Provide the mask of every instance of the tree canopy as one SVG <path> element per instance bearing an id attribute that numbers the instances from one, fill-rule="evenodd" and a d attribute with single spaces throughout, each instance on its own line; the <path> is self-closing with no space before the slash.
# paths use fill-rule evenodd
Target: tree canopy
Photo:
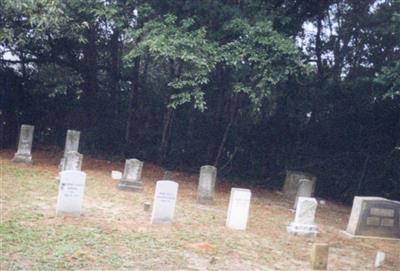
<path id="1" fill-rule="evenodd" d="M 246 0 L 204 1 L 174 0 L 90 0 L 86 1 L 36 0 L 2 0 L 0 4 L 0 35 L 1 135 L 2 147 L 12 146 L 16 142 L 19 126 L 24 123 L 35 125 L 35 140 L 41 144 L 63 145 L 66 129 L 82 130 L 83 152 L 114 157 L 133 157 L 157 162 L 166 167 L 194 170 L 205 163 L 217 166 L 222 174 L 238 177 L 255 184 L 273 187 L 279 186 L 286 170 L 307 171 L 318 176 L 317 194 L 349 202 L 354 195 L 377 195 L 400 199 L 400 2 L 395 0 L 273 1 Z"/>

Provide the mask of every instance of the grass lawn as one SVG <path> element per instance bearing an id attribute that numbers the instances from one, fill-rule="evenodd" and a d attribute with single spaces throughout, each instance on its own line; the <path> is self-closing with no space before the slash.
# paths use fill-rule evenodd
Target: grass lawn
<path id="1" fill-rule="evenodd" d="M 1 172 L 1 220 L 0 229 L 1 251 L 1 270 L 74 270 L 78 269 L 93 270 L 234 270 L 309 270 L 309 253 L 313 242 L 328 242 L 330 246 L 329 265 L 328 270 L 374 270 L 373 265 L 377 249 L 386 252 L 385 267 L 378 270 L 400 270 L 400 242 L 383 240 L 359 239 L 348 239 L 338 233 L 347 226 L 350 208 L 331 202 L 318 206 L 316 221 L 321 233 L 317 238 L 289 236 L 284 227 L 294 219 L 294 214 L 289 210 L 293 203 L 284 199 L 279 193 L 261 189 L 252 189 L 252 198 L 247 231 L 237 231 L 226 229 L 225 222 L 230 188 L 228 180 L 218 181 L 214 206 L 196 205 L 197 176 L 175 171 L 171 176 L 179 185 L 175 223 L 171 225 L 150 225 L 150 212 L 143 211 L 143 203 L 152 201 L 156 181 L 162 178 L 164 170 L 154 165 L 145 163 L 143 172 L 145 188 L 143 193 L 121 191 L 116 188 L 117 181 L 111 179 L 111 170 L 123 170 L 123 162 L 109 162 L 84 156 L 83 169 L 87 174 L 84 202 L 84 214 L 80 217 L 55 217 L 55 209 L 58 187 L 55 178 L 58 173 L 57 166 L 62 153 L 39 151 L 33 153 L 34 166 L 29 166 L 11 163 L 13 150 L 2 150 L 0 154 Z"/>

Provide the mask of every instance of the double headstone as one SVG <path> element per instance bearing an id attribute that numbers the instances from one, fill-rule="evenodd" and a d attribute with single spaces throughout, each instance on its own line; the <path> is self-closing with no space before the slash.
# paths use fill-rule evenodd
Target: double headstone
<path id="1" fill-rule="evenodd" d="M 13 162 L 31 164 L 32 162 L 32 157 L 31 153 L 33 138 L 34 130 L 34 126 L 30 125 L 27 125 L 23 124 L 20 129 L 20 133 L 17 152 L 15 154 L 12 160 Z"/>
<path id="2" fill-rule="evenodd" d="M 290 199 L 295 199 L 295 198 L 297 194 L 300 183 L 300 180 L 305 179 L 310 180 L 311 182 L 311 195 L 312 197 L 315 189 L 316 181 L 316 177 L 308 173 L 297 171 L 292 171 L 288 170 L 287 172 L 286 170 L 286 176 L 284 185 L 282 191 L 285 196 L 286 197 Z"/>
<path id="3" fill-rule="evenodd" d="M 78 216 L 81 214 L 82 210 L 83 199 L 85 186 L 86 176 L 85 172 L 70 170 L 60 172 L 60 179 L 56 212 L 58 214 L 64 214 Z"/>
<path id="4" fill-rule="evenodd" d="M 287 232 L 291 234 L 298 235 L 315 236 L 319 233 L 317 227 L 314 223 L 317 206 L 317 202 L 315 198 L 305 197 L 299 197 L 294 222 L 287 226 Z"/>
<path id="5" fill-rule="evenodd" d="M 64 169 L 65 165 L 65 161 L 68 154 L 69 153 L 71 152 L 78 153 L 80 137 L 80 133 L 79 131 L 71 130 L 67 130 L 66 138 L 65 143 L 64 154 L 60 162 L 59 169 L 61 171 Z"/>
<path id="6" fill-rule="evenodd" d="M 152 214 L 151 219 L 151 224 L 169 224 L 173 222 L 174 218 L 178 189 L 179 184 L 173 181 L 166 180 L 162 180 L 157 182 L 154 197 Z"/>
<path id="7" fill-rule="evenodd" d="M 232 229 L 242 230 L 246 230 L 249 213 L 251 197 L 251 191 L 248 189 L 232 188 L 231 191 L 228 210 L 226 224 L 226 226 Z"/>
<path id="8" fill-rule="evenodd" d="M 217 172 L 217 168 L 213 166 L 207 165 L 200 167 L 200 171 L 199 180 L 197 194 L 197 202 L 201 204 L 211 204 L 213 201 L 215 187 Z"/>
<path id="9" fill-rule="evenodd" d="M 378 197 L 354 197 L 352 209 L 348 225 L 346 231 L 349 234 L 353 236 L 374 237 L 389 238 L 400 239 L 400 202 Z"/>
<path id="10" fill-rule="evenodd" d="M 141 191 L 143 191 L 143 184 L 141 180 L 143 164 L 144 163 L 137 159 L 129 159 L 125 161 L 125 166 L 123 175 L 118 185 L 118 188 L 122 190 Z"/>

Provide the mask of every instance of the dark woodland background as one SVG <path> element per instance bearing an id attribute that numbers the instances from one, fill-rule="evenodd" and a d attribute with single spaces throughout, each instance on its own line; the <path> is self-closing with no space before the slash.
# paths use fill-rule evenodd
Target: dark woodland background
<path id="1" fill-rule="evenodd" d="M 115 159 L 131 157 L 154 162 L 168 169 L 182 169 L 195 172 L 201 165 L 210 164 L 218 167 L 218 174 L 257 185 L 276 188 L 280 186 L 287 169 L 310 172 L 318 177 L 317 195 L 350 203 L 354 195 L 375 195 L 400 200 L 400 1 L 312 0 L 240 0 L 157 0 L 63 1 L 59 0 L 17 1 L 1 0 L 0 5 L 0 85 L 1 115 L 0 136 L 2 148 L 15 148 L 20 124 L 35 124 L 34 146 L 63 146 L 67 129 L 81 130 L 80 152 Z"/>

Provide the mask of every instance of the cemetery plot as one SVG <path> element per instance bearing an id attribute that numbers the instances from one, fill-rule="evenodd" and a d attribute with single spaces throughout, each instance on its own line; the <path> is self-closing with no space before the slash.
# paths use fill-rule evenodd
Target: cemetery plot
<path id="1" fill-rule="evenodd" d="M 55 211 L 58 193 L 58 187 L 53 178 L 59 172 L 54 158 L 61 157 L 63 153 L 34 152 L 35 162 L 34 167 L 23 167 L 10 161 L 14 154 L 14 150 L 0 151 L 0 161 L 2 165 L 1 190 L 2 218 L 0 228 L 1 253 L 0 270 L 199 270 L 227 270 L 227 266 L 232 270 L 311 270 L 310 255 L 314 242 L 329 244 L 328 270 L 374 270 L 375 258 L 378 250 L 385 253 L 384 265 L 378 270 L 397 270 L 399 265 L 399 242 L 376 239 L 349 239 L 337 233 L 346 227 L 351 209 L 328 201 L 326 205 L 319 205 L 314 220 L 321 234 L 314 238 L 289 235 L 284 227 L 294 219 L 292 211 L 293 203 L 277 193 L 261 189 L 251 189 L 251 200 L 246 230 L 229 230 L 226 225 L 231 185 L 222 179 L 218 181 L 215 191 L 213 205 L 206 206 L 196 203 L 198 174 L 192 175 L 182 172 L 170 172 L 171 177 L 179 186 L 173 222 L 167 225 L 151 224 L 152 212 L 144 210 L 144 203 L 150 203 L 150 210 L 155 208 L 153 201 L 156 183 L 165 173 L 162 169 L 149 163 L 143 168 L 142 179 L 145 186 L 143 193 L 126 193 L 117 189 L 116 182 L 110 175 L 111 170 L 123 168 L 124 162 L 117 163 L 94 159 L 85 155 L 85 168 L 86 178 L 82 214 L 78 216 L 56 216 Z"/>

